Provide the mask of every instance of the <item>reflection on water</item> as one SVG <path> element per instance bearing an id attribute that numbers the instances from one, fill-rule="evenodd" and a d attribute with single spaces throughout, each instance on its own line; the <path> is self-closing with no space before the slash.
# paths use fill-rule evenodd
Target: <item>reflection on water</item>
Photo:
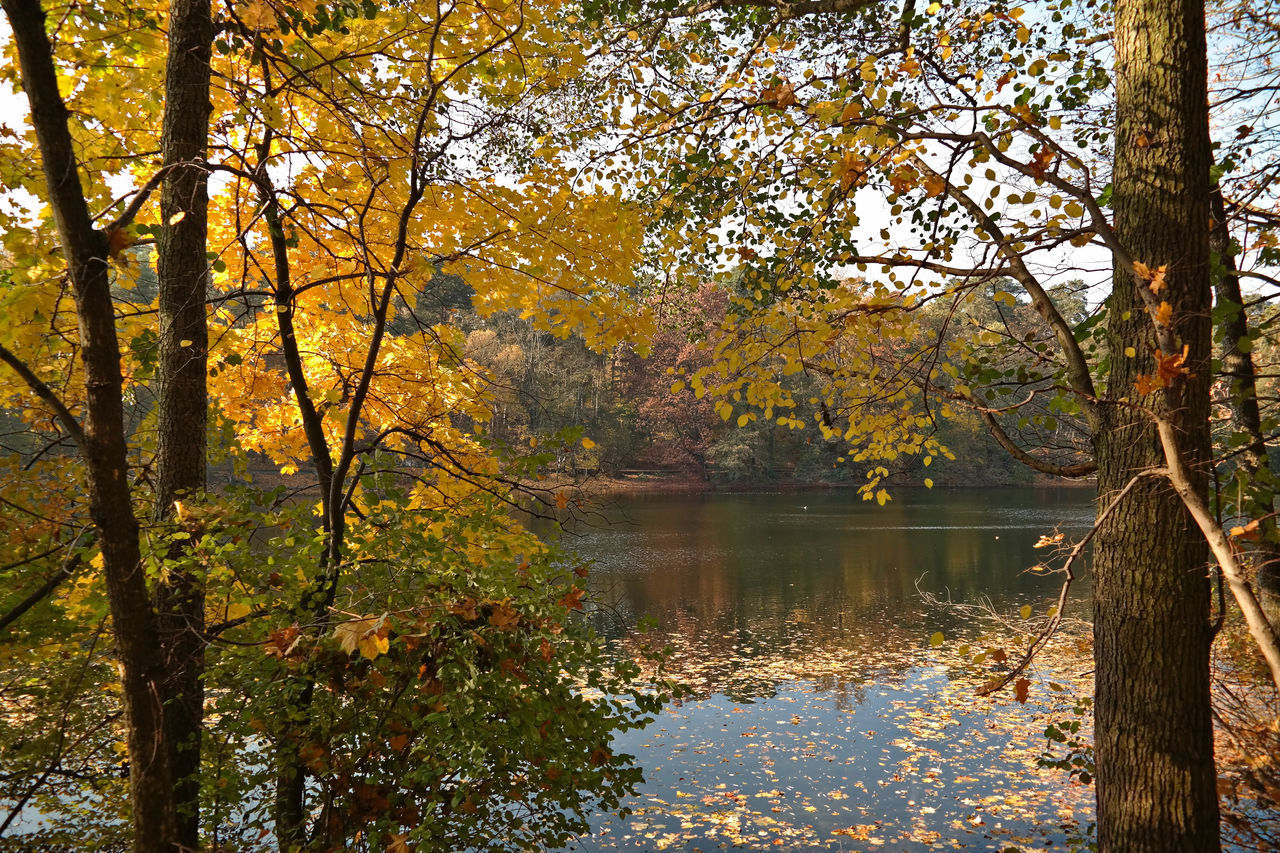
<path id="1" fill-rule="evenodd" d="M 712 850 L 722 846 L 765 849 L 922 849 L 1062 842 L 1089 820 L 1088 791 L 1069 791 L 1062 775 L 1033 769 L 1045 724 L 1066 714 L 1059 694 L 1034 689 L 1031 703 L 974 698 L 975 679 L 950 645 L 930 649 L 928 637 L 940 629 L 950 638 L 975 635 L 979 627 L 921 603 L 920 589 L 960 602 L 985 596 L 1004 612 L 1028 603 L 1040 610 L 1057 593 L 1058 581 L 1024 572 L 1045 557 L 1031 547 L 1041 535 L 1061 529 L 1069 539 L 1086 531 L 1094 513 L 1089 490 L 1023 490 L 904 492 L 883 508 L 846 493 L 641 496 L 620 500 L 608 510 L 611 524 L 577 529 L 570 545 L 594 564 L 591 584 L 600 608 L 592 615 L 603 634 L 623 639 L 641 616 L 653 617 L 656 637 L 672 646 L 671 673 L 691 689 L 694 699 L 673 708 L 647 730 L 621 738 L 614 748 L 638 755 L 647 777 L 629 822 L 603 821 L 573 849 Z M 1074 659 L 1052 678 L 1089 689 Z M 1072 601 L 1088 600 L 1083 582 Z"/>

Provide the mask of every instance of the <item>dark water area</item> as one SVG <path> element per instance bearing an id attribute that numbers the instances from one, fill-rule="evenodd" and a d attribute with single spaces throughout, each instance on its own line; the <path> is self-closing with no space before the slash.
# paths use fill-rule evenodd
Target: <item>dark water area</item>
<path id="1" fill-rule="evenodd" d="M 1086 639 L 1067 632 L 1030 672 L 1030 700 L 1018 703 L 1010 690 L 990 698 L 975 697 L 974 689 L 1008 664 L 981 654 L 999 648 L 1011 661 L 1019 653 L 1017 621 L 1024 605 L 1040 616 L 1057 597 L 1061 578 L 1025 571 L 1050 556 L 1036 542 L 1061 532 L 1068 541 L 1086 532 L 1094 514 L 1091 490 L 984 489 L 900 492 L 883 508 L 850 492 L 766 494 L 644 495 L 619 499 L 568 537 L 568 545 L 591 562 L 597 630 L 623 643 L 641 618 L 653 622 L 648 637 L 671 648 L 669 671 L 690 693 L 646 729 L 619 737 L 613 748 L 637 756 L 647 775 L 626 821 L 601 816 L 592 835 L 576 841 L 571 850 L 797 850 L 1070 849 L 1092 820 L 1092 790 L 1072 783 L 1062 771 L 1037 768 L 1047 723 L 1073 718 L 1075 695 L 1089 693 Z M 928 604 L 921 593 L 958 603 L 981 604 L 1009 618 L 1003 630 L 972 614 Z M 1074 585 L 1067 614 L 1087 615 L 1087 575 Z"/>

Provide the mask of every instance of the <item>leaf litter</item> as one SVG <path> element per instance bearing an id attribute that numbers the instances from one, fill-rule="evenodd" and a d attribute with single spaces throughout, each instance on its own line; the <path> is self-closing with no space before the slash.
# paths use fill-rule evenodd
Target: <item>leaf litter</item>
<path id="1" fill-rule="evenodd" d="M 1091 693 L 1087 641 L 1062 636 L 1038 660 L 1022 703 L 1012 689 L 981 699 L 973 693 L 1008 658 L 1005 654 L 974 657 L 969 648 L 1017 649 L 1017 636 L 970 637 L 962 647 L 950 641 L 938 647 L 924 634 L 889 637 L 841 630 L 839 640 L 793 624 L 787 638 L 757 635 L 742 626 L 716 630 L 702 624 L 669 627 L 668 675 L 689 690 L 689 697 L 672 705 L 650 727 L 615 740 L 614 749 L 637 755 L 647 779 L 630 802 L 630 818 L 597 818 L 593 832 L 568 849 L 709 851 L 722 849 L 897 850 L 1062 848 L 1083 838 L 1094 814 L 1092 787 L 1074 782 L 1064 772 L 1035 765 L 1047 747 L 1045 727 L 1071 715 L 1075 696 Z"/>

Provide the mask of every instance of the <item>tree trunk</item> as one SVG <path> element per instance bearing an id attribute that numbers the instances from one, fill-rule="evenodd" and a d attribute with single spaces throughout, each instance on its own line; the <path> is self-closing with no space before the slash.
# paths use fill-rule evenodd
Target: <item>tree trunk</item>
<path id="1" fill-rule="evenodd" d="M 1250 348 L 1240 346 L 1248 338 L 1249 330 L 1221 192 L 1215 185 L 1211 196 L 1212 226 L 1210 243 L 1215 262 L 1214 292 L 1218 311 L 1223 313 L 1220 324 L 1222 375 L 1229 379 L 1228 399 L 1234 427 L 1248 437 L 1248 443 L 1241 449 L 1239 465 L 1246 476 L 1246 493 L 1236 501 L 1238 511 L 1260 522 L 1259 538 L 1252 550 L 1259 596 L 1264 611 L 1273 625 L 1280 624 L 1280 535 L 1273 515 L 1275 475 L 1270 466 L 1258 401 L 1255 368 Z"/>
<path id="2" fill-rule="evenodd" d="M 1171 386 L 1142 398 L 1134 384 L 1139 374 L 1157 375 L 1149 354 L 1155 349 L 1155 328 L 1137 290 L 1149 284 L 1117 262 L 1107 315 L 1112 368 L 1094 442 L 1102 506 L 1142 470 L 1164 464 L 1155 424 L 1135 403 L 1140 401 L 1164 411 L 1178 433 L 1196 491 L 1207 493 L 1210 282 L 1208 244 L 1210 154 L 1206 94 L 1206 59 L 1203 0 L 1128 0 L 1118 4 L 1116 19 L 1116 139 L 1113 200 L 1117 236 L 1137 260 L 1152 268 L 1167 264 L 1166 289 L 1158 295 L 1173 308 L 1171 327 L 1179 347 L 1187 346 L 1186 374 L 1172 378 Z M 1096 541 L 1093 584 L 1096 669 L 1096 745 L 1099 848 L 1104 851 L 1206 851 L 1219 849 L 1218 810 L 1209 689 L 1210 595 L 1207 548 L 1176 493 L 1162 479 L 1141 481 L 1102 523 Z"/>
<path id="3" fill-rule="evenodd" d="M 163 665 L 140 552 L 139 533 L 128 481 L 120 355 L 109 278 L 107 236 L 94 228 L 81 186 L 66 109 L 58 90 L 57 74 L 45 26 L 45 16 L 38 0 L 0 0 L 10 23 L 42 160 L 50 204 L 75 297 L 85 389 L 85 462 L 89 484 L 90 512 L 99 537 L 117 655 L 121 667 L 129 759 L 134 851 L 172 851 L 174 834 L 173 792 L 163 722 Z"/>
<path id="4" fill-rule="evenodd" d="M 206 487 L 207 431 L 207 296 L 209 263 L 207 257 L 207 172 L 205 164 L 210 112 L 210 64 L 213 29 L 209 0 L 175 0 L 170 10 L 162 152 L 166 173 L 161 196 L 161 227 L 157 269 L 159 284 L 159 408 L 158 413 L 156 518 L 171 517 L 177 500 L 199 497 Z M 168 678 L 165 685 L 165 734 L 171 750 L 179 845 L 195 851 L 199 844 L 199 779 L 204 698 L 203 690 L 205 602 L 204 581 L 179 559 L 186 546 L 178 544 L 174 569 L 154 591 L 160 638 Z"/>

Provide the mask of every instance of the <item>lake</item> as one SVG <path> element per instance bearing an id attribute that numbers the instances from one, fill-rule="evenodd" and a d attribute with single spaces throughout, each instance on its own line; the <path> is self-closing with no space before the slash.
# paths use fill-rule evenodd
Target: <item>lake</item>
<path id="1" fill-rule="evenodd" d="M 988 489 L 940 491 L 902 490 L 883 508 L 850 492 L 630 496 L 616 500 L 569 535 L 569 545 L 593 564 L 591 583 L 599 608 L 591 615 L 602 633 L 623 643 L 641 618 L 653 622 L 649 636 L 671 647 L 670 674 L 690 691 L 649 727 L 617 738 L 614 749 L 637 756 L 647 775 L 626 820 L 603 816 L 571 850 L 894 850 L 1067 848 L 1093 820 L 1092 789 L 1072 782 L 1063 770 L 1037 767 L 1048 724 L 1077 718 L 1074 699 L 1091 691 L 1087 632 L 1067 628 L 1028 672 L 1028 701 L 1018 703 L 1011 688 L 985 699 L 973 691 L 1016 659 L 1024 646 L 1025 604 L 1036 620 L 1056 598 L 1061 578 L 1025 572 L 1048 556 L 1034 547 L 1040 537 L 1062 532 L 1067 540 L 1084 534 L 1093 519 L 1092 490 Z M 921 592 L 959 604 L 981 604 L 1006 617 L 1003 626 L 967 611 L 927 604 Z M 1086 577 L 1074 585 L 1067 613 L 1087 614 Z"/>

